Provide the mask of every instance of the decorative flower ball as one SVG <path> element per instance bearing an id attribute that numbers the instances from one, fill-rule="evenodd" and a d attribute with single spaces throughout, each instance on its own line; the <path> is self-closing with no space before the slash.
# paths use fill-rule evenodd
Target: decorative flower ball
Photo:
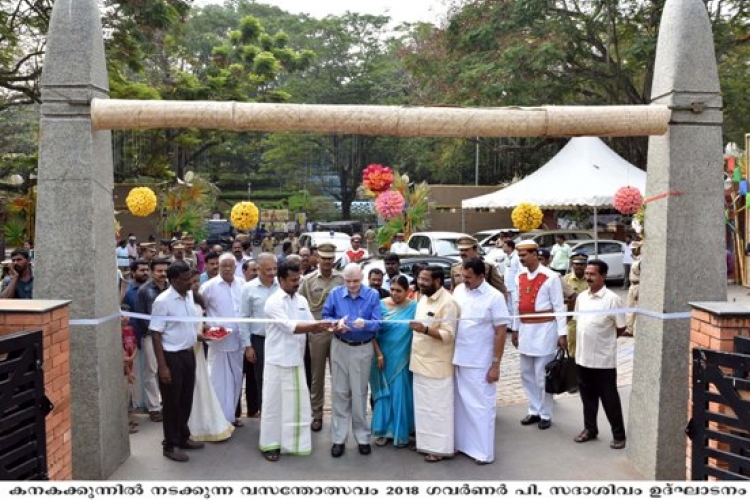
<path id="1" fill-rule="evenodd" d="M 378 213 L 386 220 L 388 220 L 401 214 L 404 212 L 405 202 L 404 197 L 397 191 L 388 190 L 380 193 L 375 200 L 375 206 Z"/>
<path id="2" fill-rule="evenodd" d="M 613 203 L 614 208 L 622 214 L 631 215 L 636 213 L 643 204 L 643 197 L 638 189 L 630 186 L 626 186 L 617 190 L 614 196 Z"/>
<path id="3" fill-rule="evenodd" d="M 511 216 L 514 226 L 522 232 L 530 231 L 538 228 L 542 224 L 543 216 L 542 210 L 536 205 L 532 203 L 524 202 L 516 206 L 512 212 Z"/>
<path id="4" fill-rule="evenodd" d="M 244 231 L 252 229 L 257 225 L 259 218 L 259 211 L 255 204 L 251 202 L 240 202 L 235 204 L 231 211 L 230 217 L 232 225 L 240 231 Z"/>
<path id="5" fill-rule="evenodd" d="M 377 194 L 385 191 L 389 189 L 393 183 L 393 173 L 391 168 L 377 164 L 370 164 L 363 172 L 363 185 L 372 192 Z"/>
<path id="6" fill-rule="evenodd" d="M 151 214 L 156 210 L 157 204 L 157 197 L 153 190 L 147 187 L 139 187 L 131 189 L 126 199 L 126 204 L 130 212 L 134 215 L 140 217 L 145 217 Z"/>

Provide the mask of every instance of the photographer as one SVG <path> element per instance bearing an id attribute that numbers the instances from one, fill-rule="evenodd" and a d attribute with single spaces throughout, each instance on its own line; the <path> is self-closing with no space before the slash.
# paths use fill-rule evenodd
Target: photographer
<path id="1" fill-rule="evenodd" d="M 0 298 L 5 299 L 31 299 L 33 294 L 33 275 L 29 253 L 22 249 L 15 249 L 11 254 L 11 264 L 9 268 L 9 275 L 2 281 L 2 292 L 0 292 Z"/>

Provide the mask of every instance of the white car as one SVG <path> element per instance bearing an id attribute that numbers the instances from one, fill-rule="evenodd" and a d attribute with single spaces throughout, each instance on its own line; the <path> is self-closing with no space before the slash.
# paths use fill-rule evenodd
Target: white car
<path id="1" fill-rule="evenodd" d="M 419 232 L 411 234 L 407 244 L 414 254 L 441 256 L 455 256 L 459 255 L 459 251 L 457 247 L 457 240 L 462 237 L 469 237 L 467 233 L 453 232 Z"/>
<path id="2" fill-rule="evenodd" d="M 607 282 L 614 281 L 622 282 L 625 277 L 625 272 L 622 260 L 627 244 L 621 241 L 615 240 L 598 240 L 598 254 L 597 258 L 607 263 L 609 268 L 607 276 Z M 590 258 L 595 258 L 595 240 L 582 240 L 575 243 L 572 247 L 572 253 L 585 253 Z"/>
<path id="3" fill-rule="evenodd" d="M 491 249 L 496 248 L 496 243 L 500 238 L 503 233 L 511 233 L 514 238 L 520 234 L 519 230 L 515 228 L 504 228 L 502 229 L 493 229 L 480 231 L 472 235 L 479 243 L 479 246 L 483 248 L 485 252 L 489 253 Z"/>
<path id="4" fill-rule="evenodd" d="M 336 255 L 335 260 L 338 261 L 351 246 L 350 235 L 340 232 L 332 232 L 326 231 L 324 232 L 310 232 L 302 233 L 299 238 L 299 243 L 300 247 L 306 247 L 310 248 L 317 247 L 324 243 L 333 243 L 336 247 Z"/>

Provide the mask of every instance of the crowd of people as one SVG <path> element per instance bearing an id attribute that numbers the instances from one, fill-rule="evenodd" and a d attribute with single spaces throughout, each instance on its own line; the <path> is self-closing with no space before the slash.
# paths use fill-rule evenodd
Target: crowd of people
<path id="1" fill-rule="evenodd" d="M 384 257 L 384 270 L 374 269 L 365 278 L 360 263 L 368 255 L 359 235 L 353 235 L 340 270 L 335 269 L 336 247 L 328 242 L 316 248 L 301 248 L 289 239 L 279 255 L 267 250 L 254 257 L 250 241 L 235 240 L 229 252 L 187 239 L 165 242 L 159 254 L 154 241 L 140 244 L 126 271 L 130 279 L 122 294 L 126 308 L 152 317 L 133 321 L 137 348 L 126 350 L 126 374 L 131 383 L 131 404 L 164 426 L 163 454 L 176 462 L 190 459 L 184 450 L 201 449 L 204 442 L 230 439 L 245 417 L 260 418 L 259 451 L 273 463 L 285 454 L 304 455 L 312 452 L 311 433 L 323 430 L 326 367 L 330 365 L 331 457 L 344 456 L 350 431 L 361 455 L 371 454 L 371 444 L 417 450 L 429 464 L 463 453 L 480 465 L 494 462 L 496 391 L 507 335 L 519 352 L 522 385 L 528 400 L 528 415 L 519 423 L 545 430 L 552 425 L 554 400 L 545 390 L 545 367 L 560 348 L 569 349 L 577 363 L 585 429 L 574 438 L 579 444 L 597 438 L 596 415 L 600 400 L 611 423 L 614 449 L 624 448 L 626 439 L 616 381 L 616 338 L 626 333 L 625 316 L 606 312 L 570 320 L 560 312 L 620 309 L 619 297 L 605 287 L 607 263 L 578 254 L 569 255 L 565 275 L 548 267 L 551 254 L 530 240 L 515 243 L 508 237 L 502 243 L 506 258 L 501 269 L 481 257 L 476 240 L 467 236 L 457 241 L 461 259 L 446 276 L 442 267 L 415 265 L 412 281 L 400 272 L 400 256 L 392 252 Z M 217 339 L 204 332 L 221 327 L 227 336 Z"/>

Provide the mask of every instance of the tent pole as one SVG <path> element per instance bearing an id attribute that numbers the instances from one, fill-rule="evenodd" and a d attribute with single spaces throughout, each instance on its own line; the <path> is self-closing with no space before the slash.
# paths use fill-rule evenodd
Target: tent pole
<path id="1" fill-rule="evenodd" d="M 595 258 L 599 259 L 598 258 L 598 207 L 594 205 L 594 232 L 595 248 L 594 246 L 595 252 Z"/>

